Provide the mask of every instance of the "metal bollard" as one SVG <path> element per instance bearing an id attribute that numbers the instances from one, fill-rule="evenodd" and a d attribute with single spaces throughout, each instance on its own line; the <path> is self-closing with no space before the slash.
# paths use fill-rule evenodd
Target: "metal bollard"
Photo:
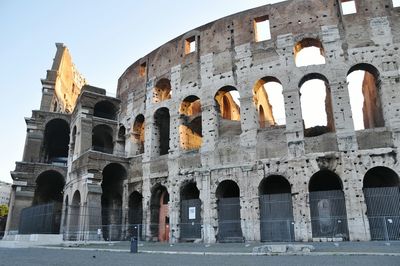
<path id="1" fill-rule="evenodd" d="M 132 237 L 131 239 L 130 248 L 130 253 L 138 253 L 138 239 L 136 237 Z"/>

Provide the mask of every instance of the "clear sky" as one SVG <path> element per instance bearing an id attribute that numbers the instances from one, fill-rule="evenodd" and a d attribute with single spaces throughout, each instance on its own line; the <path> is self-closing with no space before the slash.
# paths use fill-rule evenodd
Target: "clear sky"
<path id="1" fill-rule="evenodd" d="M 11 182 L 10 171 L 14 170 L 15 162 L 22 159 L 26 130 L 25 117 L 30 117 L 32 109 L 39 109 L 42 88 L 39 80 L 46 77 L 46 70 L 51 68 L 53 58 L 56 52 L 55 43 L 60 42 L 66 44 L 70 51 L 74 62 L 80 72 L 87 80 L 89 84 L 107 89 L 110 93 L 115 95 L 118 78 L 130 64 L 166 42 L 192 29 L 222 17 L 251 8 L 281 1 L 255 0 L 154 0 L 138 1 L 70 0 L 66 1 L 44 0 L 0 0 L 0 85 L 1 97 L 0 112 L 1 116 L 0 155 L 0 180 Z"/>

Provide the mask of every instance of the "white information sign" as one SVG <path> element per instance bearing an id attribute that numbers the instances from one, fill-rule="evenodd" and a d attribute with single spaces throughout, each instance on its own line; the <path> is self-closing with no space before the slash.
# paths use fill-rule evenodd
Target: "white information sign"
<path id="1" fill-rule="evenodd" d="M 189 220 L 193 220 L 196 219 L 196 207 L 189 207 Z"/>

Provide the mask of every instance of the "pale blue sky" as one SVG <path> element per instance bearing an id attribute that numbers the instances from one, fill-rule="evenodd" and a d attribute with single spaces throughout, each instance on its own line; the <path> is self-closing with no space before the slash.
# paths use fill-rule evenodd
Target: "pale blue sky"
<path id="1" fill-rule="evenodd" d="M 0 0 L 0 82 L 1 100 L 0 109 L 2 129 L 0 139 L 0 180 L 12 182 L 9 172 L 15 168 L 15 161 L 21 161 L 26 131 L 25 117 L 31 117 L 31 110 L 40 108 L 41 86 L 40 80 L 46 76 L 46 70 L 50 68 L 56 51 L 55 42 L 61 42 L 67 45 L 72 55 L 75 65 L 91 85 L 102 87 L 115 94 L 118 78 L 128 66 L 154 49 L 187 31 L 222 17 L 251 8 L 270 3 L 281 2 L 277 0 L 203 0 L 199 1 L 179 0 L 114 1 L 92 0 L 70 0 L 66 1 L 44 0 Z"/>

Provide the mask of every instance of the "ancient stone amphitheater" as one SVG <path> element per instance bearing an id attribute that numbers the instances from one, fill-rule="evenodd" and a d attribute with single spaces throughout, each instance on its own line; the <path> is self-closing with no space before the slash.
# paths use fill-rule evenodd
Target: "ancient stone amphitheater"
<path id="1" fill-rule="evenodd" d="M 23 159 L 11 174 L 14 180 L 7 234 L 61 234 L 68 240 L 118 240 L 136 236 L 148 241 L 203 241 L 207 243 L 237 241 L 327 241 L 400 239 L 399 147 L 400 143 L 400 10 L 398 1 L 290 0 L 249 10 L 214 21 L 176 37 L 129 66 L 119 79 L 116 97 L 107 96 L 105 90 L 88 85 L 72 63 L 68 48 L 59 43 L 53 65 L 43 82 L 43 94 L 40 110 L 33 111 L 31 118 L 26 118 L 27 134 Z M 350 77 L 356 74 L 362 78 L 357 84 Z"/>

